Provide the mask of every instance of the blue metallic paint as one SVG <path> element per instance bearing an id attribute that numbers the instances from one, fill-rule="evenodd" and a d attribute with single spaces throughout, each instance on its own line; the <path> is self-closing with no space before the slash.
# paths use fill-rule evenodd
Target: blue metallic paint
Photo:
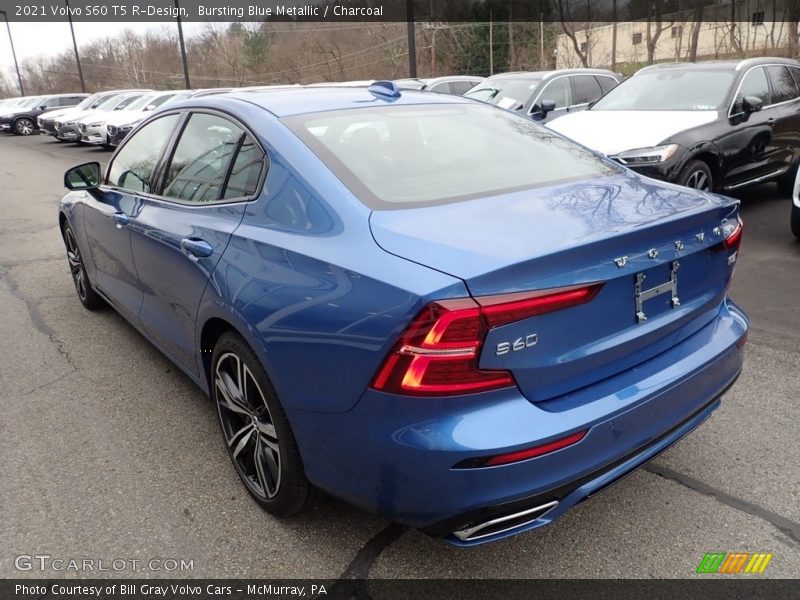
<path id="1" fill-rule="evenodd" d="M 711 228 L 722 218 L 735 216 L 738 207 L 730 200 L 649 181 L 629 172 L 613 178 L 433 208 L 371 213 L 272 113 L 285 114 L 361 106 L 377 101 L 363 90 L 339 89 L 309 94 L 290 91 L 210 97 L 168 107 L 174 111 L 199 106 L 227 111 L 249 125 L 271 160 L 260 197 L 249 202 L 193 207 L 101 189 L 102 202 L 83 192 L 68 193 L 60 211 L 74 226 L 90 278 L 124 315 L 208 393 L 204 370 L 211 348 L 201 347 L 205 324 L 222 321 L 242 335 L 261 359 L 288 414 L 310 482 L 352 503 L 421 528 L 475 509 L 545 492 L 638 450 L 636 456 L 564 497 L 556 509 L 515 533 L 548 523 L 591 492 L 635 468 L 697 426 L 719 403 L 711 404 L 739 374 L 747 319 L 724 295 L 731 272 L 724 253 L 712 251 L 717 239 L 696 250 L 702 261 L 688 266 L 683 280 L 688 299 L 678 312 L 659 309 L 651 322 L 617 332 L 618 355 L 603 354 L 620 314 L 629 320 L 633 289 L 622 281 L 649 264 L 639 255 L 655 237 L 665 244 L 674 236 Z M 375 391 L 367 385 L 406 324 L 430 300 L 590 282 L 610 281 L 595 303 L 573 309 L 565 319 L 556 314 L 491 330 L 486 347 L 533 326 L 546 338 L 544 355 L 508 357 L 522 387 L 456 397 L 406 398 Z M 478 469 L 452 469 L 461 459 L 512 451 L 549 441 L 591 427 L 588 435 L 577 445 L 521 463 Z M 204 238 L 214 249 L 209 259 L 192 260 L 180 247 L 180 238 Z M 404 92 L 398 103 L 464 102 L 457 98 Z M 631 252 L 633 264 L 623 278 L 611 258 Z M 122 209 L 131 219 L 130 227 L 116 228 L 107 214 Z M 481 365 L 509 368 L 510 363 L 484 352 Z M 683 422 L 682 426 L 643 451 L 639 450 Z M 711 290 L 701 287 L 704 276 L 715 278 Z"/>

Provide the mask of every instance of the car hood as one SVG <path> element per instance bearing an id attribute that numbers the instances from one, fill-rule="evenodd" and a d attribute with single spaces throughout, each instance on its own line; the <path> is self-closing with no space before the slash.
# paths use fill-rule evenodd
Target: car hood
<path id="1" fill-rule="evenodd" d="M 64 111 L 60 114 L 52 116 L 54 119 L 63 122 L 75 120 L 95 111 L 90 110 L 70 108 Z"/>
<path id="2" fill-rule="evenodd" d="M 73 110 L 74 109 L 70 108 L 65 109 L 58 109 L 46 112 L 39 116 L 48 119 L 56 119 L 64 115 L 65 115 Z"/>
<path id="3" fill-rule="evenodd" d="M 76 121 L 80 123 L 85 123 L 87 124 L 97 122 L 105 122 L 113 113 L 113 111 L 105 111 L 95 110 L 91 111 L 85 115 L 76 115 Z"/>
<path id="4" fill-rule="evenodd" d="M 612 156 L 624 151 L 655 146 L 680 132 L 715 121 L 718 117 L 718 111 L 616 111 L 588 110 L 577 113 L 566 115 L 548 124 L 549 128 L 593 150 Z"/>
<path id="5" fill-rule="evenodd" d="M 123 126 L 138 121 L 148 114 L 146 111 L 119 111 L 109 115 L 106 121 L 106 125 Z"/>

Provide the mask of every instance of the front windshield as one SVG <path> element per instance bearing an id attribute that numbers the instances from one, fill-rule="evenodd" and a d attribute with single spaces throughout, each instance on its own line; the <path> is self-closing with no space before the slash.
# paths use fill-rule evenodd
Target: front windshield
<path id="1" fill-rule="evenodd" d="M 109 97 L 104 101 L 97 106 L 97 110 L 111 110 L 119 104 L 125 97 L 121 95 L 114 95 Z"/>
<path id="2" fill-rule="evenodd" d="M 152 99 L 156 97 L 156 94 L 147 94 L 140 97 L 136 100 L 132 102 L 127 106 L 126 110 L 140 110 L 149 103 Z"/>
<path id="3" fill-rule="evenodd" d="M 83 100 L 73 108 L 80 110 L 87 108 L 97 101 L 99 95 L 93 95 L 88 97 Z"/>
<path id="4" fill-rule="evenodd" d="M 131 105 L 138 99 L 142 97 L 141 94 L 137 94 L 122 98 L 122 100 L 112 109 L 117 111 L 124 110 L 131 110 Z"/>
<path id="5" fill-rule="evenodd" d="M 489 80 L 467 92 L 465 96 L 471 98 L 488 102 L 503 108 L 514 108 L 524 105 L 541 82 L 541 79 L 519 78 L 499 78 Z"/>
<path id="6" fill-rule="evenodd" d="M 676 69 L 668 68 L 645 71 L 630 78 L 610 91 L 593 106 L 590 110 L 599 110 L 704 111 L 717 110 L 724 103 L 735 77 L 735 70 L 690 69 Z"/>

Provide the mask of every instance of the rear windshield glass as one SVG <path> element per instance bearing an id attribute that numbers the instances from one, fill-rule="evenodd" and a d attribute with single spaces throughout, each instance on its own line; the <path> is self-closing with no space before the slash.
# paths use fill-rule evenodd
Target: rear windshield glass
<path id="1" fill-rule="evenodd" d="M 641 72 L 625 81 L 610 91 L 593 106 L 592 110 L 659 110 L 692 111 L 717 110 L 724 102 L 733 83 L 736 74 L 732 69 L 724 70 L 696 69 L 675 69 L 669 68 Z"/>
<path id="2" fill-rule="evenodd" d="M 478 104 L 448 105 L 390 106 L 307 114 L 285 118 L 284 122 L 308 145 L 360 200 L 373 210 L 440 204 L 617 173 L 616 168 L 584 149 L 522 117 L 488 106 Z"/>

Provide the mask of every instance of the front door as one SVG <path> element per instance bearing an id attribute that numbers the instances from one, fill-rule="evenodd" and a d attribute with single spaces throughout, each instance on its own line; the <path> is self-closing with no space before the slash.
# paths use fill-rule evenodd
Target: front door
<path id="1" fill-rule="evenodd" d="M 193 112 L 189 117 L 164 168 L 164 179 L 158 198 L 146 198 L 132 226 L 132 247 L 136 268 L 143 291 L 143 298 L 139 318 L 146 333 L 189 372 L 197 373 L 197 343 L 195 337 L 196 316 L 200 300 L 210 277 L 233 233 L 242 220 L 248 201 L 255 192 L 263 162 L 263 153 L 243 128 L 228 118 L 212 112 Z"/>

